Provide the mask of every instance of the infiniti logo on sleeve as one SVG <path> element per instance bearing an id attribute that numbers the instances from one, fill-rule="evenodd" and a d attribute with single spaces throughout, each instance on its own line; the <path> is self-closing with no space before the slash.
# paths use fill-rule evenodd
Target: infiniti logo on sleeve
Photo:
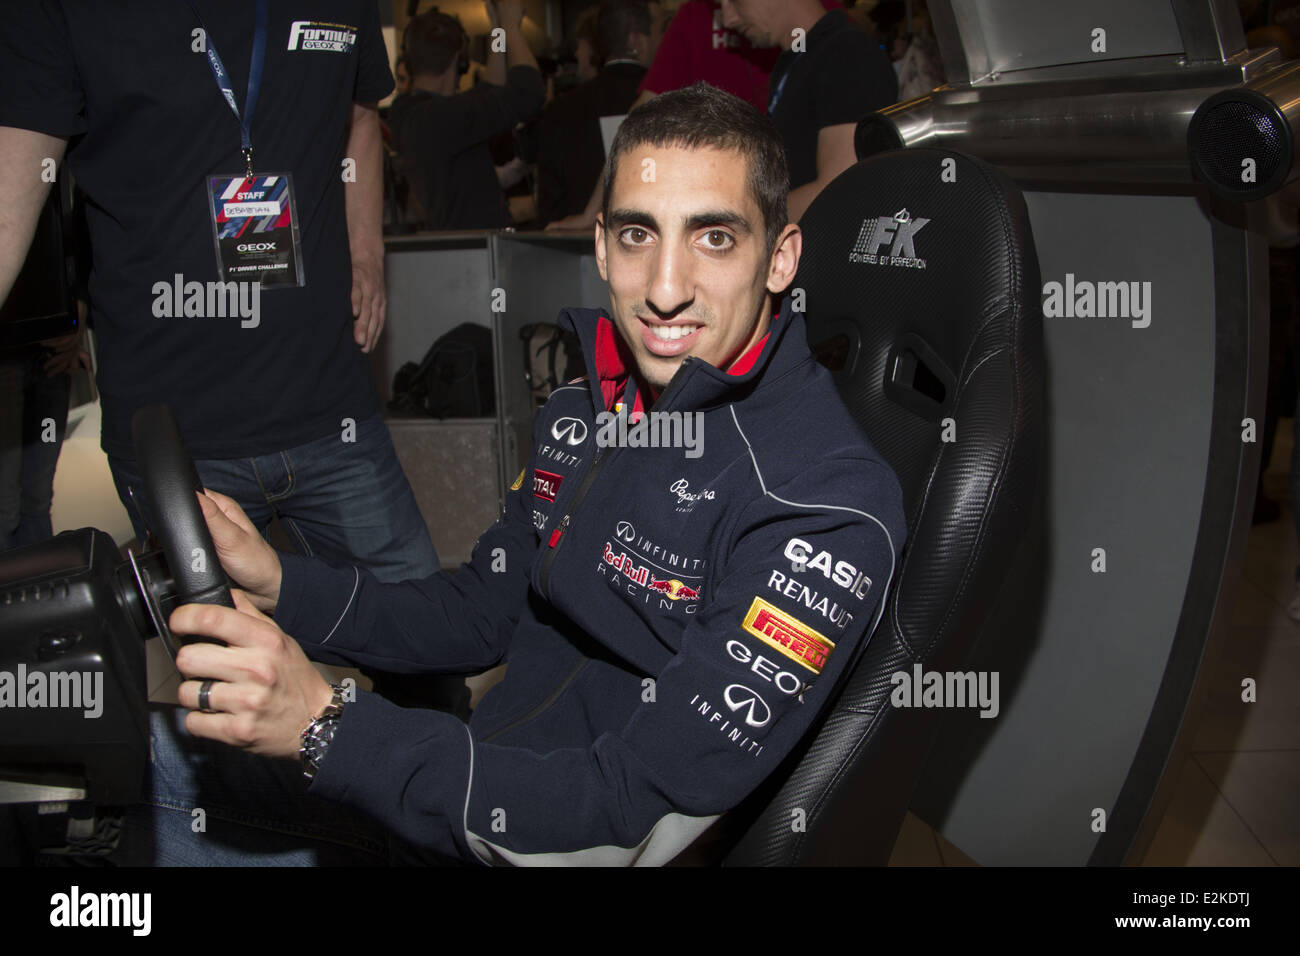
<path id="1" fill-rule="evenodd" d="M 770 720 L 771 713 L 768 706 L 758 693 L 743 685 L 731 684 L 724 690 L 724 699 L 729 709 L 733 712 L 745 710 L 744 718 L 746 724 L 752 727 L 764 727 Z"/>
<path id="2" fill-rule="evenodd" d="M 551 433 L 554 439 L 563 440 L 570 446 L 576 446 L 582 444 L 587 436 L 587 426 L 582 420 L 570 417 L 559 418 L 552 426 Z"/>

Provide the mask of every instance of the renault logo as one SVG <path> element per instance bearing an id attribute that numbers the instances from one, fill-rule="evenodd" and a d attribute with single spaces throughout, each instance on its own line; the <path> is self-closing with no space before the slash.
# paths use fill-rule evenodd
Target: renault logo
<path id="1" fill-rule="evenodd" d="M 753 690 L 742 685 L 732 684 L 727 687 L 724 693 L 724 698 L 731 712 L 745 711 L 744 719 L 746 724 L 752 727 L 764 727 L 770 720 L 770 709 L 763 699 Z"/>
<path id="2" fill-rule="evenodd" d="M 576 446 L 582 444 L 587 436 L 587 426 L 582 420 L 570 417 L 557 419 L 551 429 L 551 435 L 557 440 L 563 440 L 570 446 Z"/>

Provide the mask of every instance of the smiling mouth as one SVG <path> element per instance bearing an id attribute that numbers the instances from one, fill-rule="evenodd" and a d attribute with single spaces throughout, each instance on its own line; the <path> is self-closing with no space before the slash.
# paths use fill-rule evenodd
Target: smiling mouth
<path id="1" fill-rule="evenodd" d="M 699 329 L 700 325 L 690 324 L 670 326 L 649 325 L 651 331 L 660 341 L 671 341 L 689 336 Z"/>
<path id="2" fill-rule="evenodd" d="M 642 341 L 646 349 L 652 354 L 660 357 L 669 358 L 684 354 L 698 341 L 698 335 L 704 326 L 698 323 L 686 321 L 671 325 L 638 317 L 643 327 Z"/>

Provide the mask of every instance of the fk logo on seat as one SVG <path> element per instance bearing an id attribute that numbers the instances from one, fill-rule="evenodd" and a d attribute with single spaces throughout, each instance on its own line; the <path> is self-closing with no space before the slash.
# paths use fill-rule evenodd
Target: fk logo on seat
<path id="1" fill-rule="evenodd" d="M 915 237 L 930 220 L 925 218 L 913 219 L 907 210 L 903 209 L 893 216 L 883 216 L 864 220 L 849 256 L 850 262 L 900 266 L 924 269 L 926 265 L 925 260 L 916 256 Z M 880 251 L 889 244 L 889 253 L 882 255 Z"/>

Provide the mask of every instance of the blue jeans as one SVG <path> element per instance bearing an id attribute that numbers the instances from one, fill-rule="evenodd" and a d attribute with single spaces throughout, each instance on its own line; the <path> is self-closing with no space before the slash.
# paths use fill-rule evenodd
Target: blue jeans
<path id="1" fill-rule="evenodd" d="M 107 857 L 49 856 L 36 852 L 41 830 L 36 805 L 0 805 L 0 866 L 57 866 L 96 861 L 118 866 L 312 866 L 459 865 L 405 842 L 362 813 L 312 795 L 297 761 L 271 759 L 249 754 L 224 744 L 191 735 L 184 729 L 186 710 L 176 706 L 151 706 L 149 771 L 140 800 L 126 810 L 117 847 Z M 65 819 L 59 818 L 53 831 L 61 831 Z M 47 832 L 56 842 L 63 838 Z"/>
<path id="2" fill-rule="evenodd" d="M 272 760 L 189 735 L 184 729 L 184 708 L 154 704 L 150 716 L 150 764 L 141 801 L 128 810 L 119 846 L 109 859 L 121 865 L 375 865 L 442 862 L 412 848 L 360 813 L 310 795 L 298 761 Z M 356 424 L 356 443 L 345 443 L 335 436 L 252 459 L 195 461 L 203 485 L 234 498 L 263 532 L 275 514 L 303 552 L 335 563 L 366 565 L 385 581 L 428 575 L 438 569 L 435 552 L 380 415 Z M 114 479 L 140 540 L 150 519 L 135 463 L 109 457 Z M 447 710 L 467 716 L 469 692 L 461 678 L 419 676 L 416 681 L 442 681 Z M 30 832 L 34 807 L 17 810 L 14 822 Z M 0 831 L 0 863 L 5 855 L 5 835 Z"/>
<path id="3" fill-rule="evenodd" d="M 425 577 L 439 570 L 437 556 L 380 414 L 355 424 L 355 442 L 345 442 L 336 433 L 294 448 L 274 451 L 254 458 L 195 460 L 195 466 L 203 486 L 235 499 L 256 527 L 265 532 L 273 516 L 278 518 L 299 551 L 304 555 L 319 557 L 332 564 L 364 566 L 383 582 Z M 139 540 L 144 541 L 146 522 L 152 525 L 135 462 L 108 456 L 114 480 Z"/>
<path id="4" fill-rule="evenodd" d="M 46 375 L 42 367 L 47 353 L 40 349 L 32 349 L 20 357 L 0 360 L 0 551 L 44 541 L 52 536 L 51 511 L 54 475 L 66 427 L 69 405 L 70 378 L 69 374 Z"/>
<path id="5" fill-rule="evenodd" d="M 380 581 L 391 582 L 430 576 L 440 567 L 426 527 L 396 454 L 381 414 L 356 423 L 354 441 L 344 442 L 337 433 L 288 450 L 276 451 L 254 458 L 195 460 L 195 466 L 203 486 L 235 499 L 256 527 L 265 534 L 273 516 L 277 517 L 300 553 L 337 565 L 359 565 L 371 571 Z M 367 671 L 376 691 L 400 706 L 435 707 L 468 721 L 470 692 L 462 677 L 391 674 Z M 150 520 L 144 495 L 135 462 L 108 456 L 117 491 L 129 513 L 138 539 L 144 541 Z"/>
<path id="6" fill-rule="evenodd" d="M 429 864 L 443 861 L 428 858 L 359 812 L 307 794 L 307 782 L 297 761 L 270 759 L 249 754 L 224 744 L 191 736 L 184 729 L 184 708 L 156 705 L 150 710 L 151 748 L 149 776 L 140 802 L 128 810 L 119 846 L 108 858 L 113 864 L 133 866 L 287 866 Z"/>

